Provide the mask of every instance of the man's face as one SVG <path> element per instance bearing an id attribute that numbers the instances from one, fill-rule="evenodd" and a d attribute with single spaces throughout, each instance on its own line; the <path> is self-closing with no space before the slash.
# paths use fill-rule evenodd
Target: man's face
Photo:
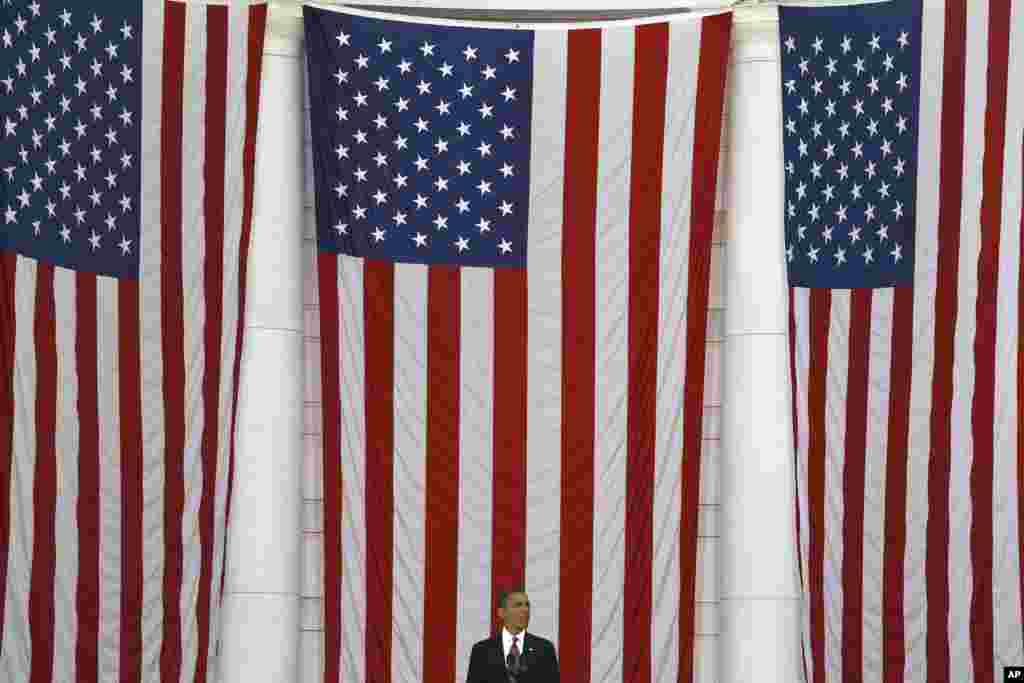
<path id="1" fill-rule="evenodd" d="M 512 593 L 507 596 L 505 607 L 498 609 L 498 614 L 504 625 L 510 632 L 517 633 L 524 630 L 528 627 L 530 616 L 530 603 L 527 593 Z"/>

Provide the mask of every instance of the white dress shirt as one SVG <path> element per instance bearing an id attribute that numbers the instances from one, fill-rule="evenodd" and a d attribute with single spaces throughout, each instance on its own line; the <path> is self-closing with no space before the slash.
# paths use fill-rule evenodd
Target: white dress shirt
<path id="1" fill-rule="evenodd" d="M 502 635 L 504 659 L 507 663 L 509 653 L 514 639 L 516 638 L 520 656 L 522 656 L 524 649 L 525 630 L 520 632 L 514 636 L 504 627 L 502 627 Z"/>

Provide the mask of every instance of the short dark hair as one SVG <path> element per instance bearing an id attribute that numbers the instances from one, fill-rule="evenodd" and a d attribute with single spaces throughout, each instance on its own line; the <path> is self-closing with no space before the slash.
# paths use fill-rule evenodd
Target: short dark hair
<path id="1" fill-rule="evenodd" d="M 497 607 L 503 609 L 507 607 L 507 601 L 509 596 L 515 594 L 526 594 L 525 588 L 521 586 L 513 586 L 515 587 L 506 588 L 498 592 Z"/>

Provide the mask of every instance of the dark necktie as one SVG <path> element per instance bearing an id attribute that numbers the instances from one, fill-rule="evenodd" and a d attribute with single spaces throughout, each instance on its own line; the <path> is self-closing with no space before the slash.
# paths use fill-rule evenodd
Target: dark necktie
<path id="1" fill-rule="evenodd" d="M 518 636 L 514 636 L 512 644 L 507 657 L 507 669 L 512 676 L 517 676 L 520 672 L 520 650 L 517 644 L 518 640 Z"/>

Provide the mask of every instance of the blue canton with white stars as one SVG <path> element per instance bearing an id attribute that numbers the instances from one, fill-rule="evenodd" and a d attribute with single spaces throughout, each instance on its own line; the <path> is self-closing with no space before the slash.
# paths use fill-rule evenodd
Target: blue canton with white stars
<path id="1" fill-rule="evenodd" d="M 528 31 L 442 26 L 379 20 L 306 7 L 305 22 L 319 248 L 374 259 L 428 264 L 521 267 L 525 265 L 528 209 L 533 33 Z"/>
<path id="2" fill-rule="evenodd" d="M 818 288 L 885 287 L 911 283 L 913 275 L 921 48 L 921 7 L 918 1 L 852 7 L 818 8 L 780 7 L 785 185 L 785 240 L 790 286 Z"/>
<path id="3" fill-rule="evenodd" d="M 139 236 L 141 68 L 141 7 L 138 2 L 26 1 L 0 0 L 0 213 L 0 247 L 52 264 L 105 275 L 137 278 L 139 269 Z"/>

